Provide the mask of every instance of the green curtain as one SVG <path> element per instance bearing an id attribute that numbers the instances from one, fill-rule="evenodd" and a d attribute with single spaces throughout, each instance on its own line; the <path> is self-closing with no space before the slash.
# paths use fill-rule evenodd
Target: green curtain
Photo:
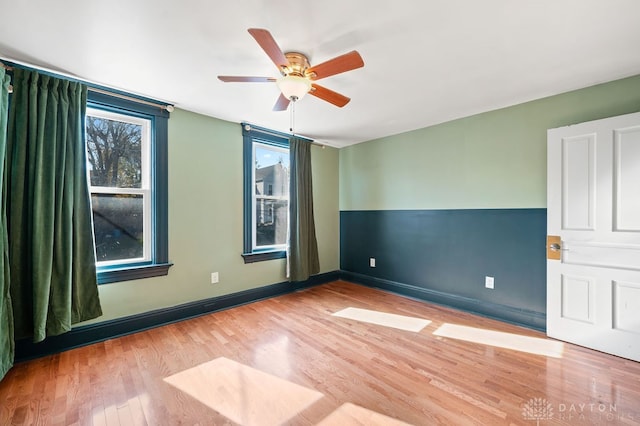
<path id="1" fill-rule="evenodd" d="M 48 336 L 60 334 L 70 330 L 72 324 L 97 317 L 102 314 L 98 295 L 91 211 L 86 171 L 86 155 L 84 135 L 87 89 L 86 85 L 57 78 L 34 71 L 15 68 L 13 79 L 14 90 L 9 110 L 6 173 L 8 196 L 8 230 L 11 289 L 14 318 L 15 338 L 33 337 L 34 342 L 42 341 Z"/>
<path id="2" fill-rule="evenodd" d="M 9 77 L 4 67 L 0 67 L 0 379 L 2 379 L 13 364 L 14 356 L 14 338 L 12 304 L 10 294 L 10 278 L 6 215 L 6 203 L 7 199 L 3 176 L 4 170 L 6 147 L 6 136 L 8 112 Z"/>
<path id="3" fill-rule="evenodd" d="M 294 137 L 290 139 L 290 157 L 291 161 L 290 184 L 290 221 L 288 256 L 288 273 L 289 281 L 302 281 L 308 279 L 310 275 L 317 274 L 320 270 L 313 209 L 312 174 L 310 146 L 309 142 Z"/>

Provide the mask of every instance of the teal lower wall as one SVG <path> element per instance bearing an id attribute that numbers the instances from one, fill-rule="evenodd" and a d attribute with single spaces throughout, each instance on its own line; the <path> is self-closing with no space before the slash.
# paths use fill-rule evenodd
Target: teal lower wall
<path id="1" fill-rule="evenodd" d="M 419 298 L 449 305 L 538 329 L 544 329 L 546 306 L 546 209 L 475 209 L 459 210 L 341 211 L 340 223 L 341 270 L 351 274 L 347 279 Z M 494 277 L 496 287 L 492 290 L 485 288 L 485 276 Z M 375 258 L 376 267 L 370 267 L 369 258 Z"/>

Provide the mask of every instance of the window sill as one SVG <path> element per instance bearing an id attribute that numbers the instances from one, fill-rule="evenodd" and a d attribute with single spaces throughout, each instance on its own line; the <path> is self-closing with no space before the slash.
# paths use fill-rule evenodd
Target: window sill
<path id="1" fill-rule="evenodd" d="M 98 269 L 97 276 L 98 284 L 102 284 L 146 278 L 168 275 L 168 270 L 174 264 L 170 263 L 158 263 L 154 264 L 123 266 L 124 267 Z"/>
<path id="2" fill-rule="evenodd" d="M 286 258 L 286 250 L 279 250 L 277 251 L 265 251 L 259 252 L 243 253 L 242 255 L 245 264 L 271 260 L 278 259 Z"/>

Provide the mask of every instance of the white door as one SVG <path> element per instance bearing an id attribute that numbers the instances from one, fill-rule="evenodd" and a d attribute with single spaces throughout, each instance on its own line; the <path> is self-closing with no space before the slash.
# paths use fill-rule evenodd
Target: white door
<path id="1" fill-rule="evenodd" d="M 548 238 L 547 283 L 547 332 L 548 336 L 634 360 L 640 361 L 640 112 L 581 124 L 548 130 L 547 215 Z M 560 260 L 550 259 L 555 253 Z"/>

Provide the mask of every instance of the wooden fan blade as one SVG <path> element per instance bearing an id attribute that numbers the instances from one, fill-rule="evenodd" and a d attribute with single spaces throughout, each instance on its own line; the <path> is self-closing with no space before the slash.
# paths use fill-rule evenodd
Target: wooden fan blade
<path id="1" fill-rule="evenodd" d="M 280 48 L 268 30 L 256 28 L 251 28 L 247 30 L 254 38 L 276 66 L 277 66 L 280 71 L 283 67 L 289 67 L 289 62 Z"/>
<path id="2" fill-rule="evenodd" d="M 354 50 L 348 53 L 342 55 L 310 68 L 306 72 L 312 80 L 317 80 L 341 73 L 365 66 L 362 58 L 358 52 Z"/>
<path id="3" fill-rule="evenodd" d="M 224 82 L 275 82 L 277 79 L 270 77 L 261 77 L 239 76 L 218 76 L 218 79 Z"/>
<path id="4" fill-rule="evenodd" d="M 275 105 L 274 106 L 273 111 L 283 111 L 287 109 L 290 102 L 290 100 L 285 97 L 281 92 L 280 95 Z"/>
<path id="5" fill-rule="evenodd" d="M 331 90 L 316 84 L 312 84 L 312 88 L 310 94 L 335 105 L 339 107 L 344 107 L 351 99 L 347 97 Z"/>

